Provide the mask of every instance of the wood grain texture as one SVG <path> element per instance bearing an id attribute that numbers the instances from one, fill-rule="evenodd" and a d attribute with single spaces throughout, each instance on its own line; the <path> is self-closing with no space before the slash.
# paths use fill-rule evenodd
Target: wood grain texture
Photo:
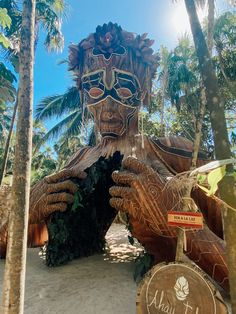
<path id="1" fill-rule="evenodd" d="M 138 314 L 184 313 L 194 313 L 203 314 L 207 313 L 216 314 L 228 314 L 226 305 L 224 303 L 220 294 L 199 268 L 190 264 L 182 263 L 171 263 L 169 264 L 163 263 L 155 266 L 148 272 L 142 282 L 139 284 L 136 301 L 136 309 Z"/>

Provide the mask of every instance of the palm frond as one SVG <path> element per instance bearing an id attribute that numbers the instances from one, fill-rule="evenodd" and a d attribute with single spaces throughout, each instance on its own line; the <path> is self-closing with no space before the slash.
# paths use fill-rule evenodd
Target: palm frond
<path id="1" fill-rule="evenodd" d="M 46 119 L 53 117 L 57 117 L 57 118 L 66 113 L 70 113 L 71 111 L 78 110 L 80 106 L 80 97 L 78 89 L 76 87 L 72 87 L 68 89 L 66 93 L 59 95 L 55 95 L 47 97 L 41 100 L 41 102 L 37 105 L 36 112 L 36 120 L 40 121 L 44 121 Z"/>
<path id="2" fill-rule="evenodd" d="M 41 24 L 46 31 L 47 33 L 45 41 L 45 45 L 49 51 L 59 51 L 63 49 L 64 45 L 64 38 L 61 31 L 61 18 L 57 11 L 56 11 L 54 6 L 56 1 L 42 1 L 38 0 L 36 4 L 36 6 L 37 20 L 42 23 Z M 58 3 L 58 8 L 59 6 L 59 1 Z"/>
<path id="3" fill-rule="evenodd" d="M 65 129 L 67 129 L 71 122 L 77 117 L 79 113 L 78 111 L 75 111 L 69 115 L 64 119 L 57 123 L 54 127 L 49 130 L 41 140 L 40 144 L 39 142 L 37 148 L 47 141 L 57 137 L 65 132 Z M 81 116 L 81 113 L 80 114 Z"/>
<path id="4" fill-rule="evenodd" d="M 72 120 L 68 123 L 67 130 L 63 133 L 63 137 L 66 138 L 70 138 L 70 137 L 78 135 L 80 133 L 82 124 L 82 112 L 80 111 L 79 110 Z"/>

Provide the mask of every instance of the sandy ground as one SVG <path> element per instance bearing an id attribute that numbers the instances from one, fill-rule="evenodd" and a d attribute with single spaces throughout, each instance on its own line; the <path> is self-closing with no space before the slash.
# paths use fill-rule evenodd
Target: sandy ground
<path id="1" fill-rule="evenodd" d="M 140 246 L 131 246 L 127 239 L 127 232 L 123 225 L 113 224 L 107 234 L 108 249 L 106 254 L 93 256 L 73 261 L 66 265 L 55 268 L 48 268 L 38 254 L 40 249 L 28 249 L 26 279 L 25 306 L 25 314 L 53 313 L 74 314 L 135 314 L 135 307 L 137 286 L 133 279 L 134 264 L 134 260 L 142 249 Z M 4 261 L 0 259 L 0 294 L 4 268 Z"/>
<path id="2" fill-rule="evenodd" d="M 54 268 L 50 268 L 46 266 L 44 261 L 39 255 L 39 249 L 28 249 L 26 279 L 25 306 L 24 314 L 47 314 L 51 313 L 66 314 L 136 314 L 136 296 L 137 286 L 133 279 L 134 265 L 134 261 L 143 249 L 136 242 L 134 246 L 130 245 L 127 238 L 128 232 L 122 224 L 113 224 L 106 235 L 107 243 L 107 249 L 105 253 L 101 255 L 96 255 L 86 258 L 75 260 L 66 265 Z M 0 295 L 1 292 L 4 268 L 4 260 L 0 260 Z M 229 308 L 229 300 L 225 298 L 226 302 Z"/>

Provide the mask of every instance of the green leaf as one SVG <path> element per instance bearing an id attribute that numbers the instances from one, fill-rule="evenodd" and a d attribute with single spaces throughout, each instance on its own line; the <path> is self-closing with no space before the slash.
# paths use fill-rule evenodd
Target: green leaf
<path id="1" fill-rule="evenodd" d="M 62 14 L 65 9 L 65 5 L 64 0 L 56 0 L 55 2 L 54 0 L 54 5 L 55 11 L 61 14 Z"/>
<path id="2" fill-rule="evenodd" d="M 6 36 L 2 33 L 0 33 L 0 45 L 1 43 L 3 47 L 7 49 L 8 48 L 10 47 L 10 42 Z"/>
<path id="3" fill-rule="evenodd" d="M 79 203 L 79 196 L 77 191 L 74 196 L 74 201 L 73 205 L 71 209 L 72 212 L 75 212 L 78 207 Z"/>
<path id="4" fill-rule="evenodd" d="M 212 195 L 214 195 L 218 188 L 218 184 L 222 179 L 225 176 L 226 172 L 226 167 L 224 164 L 224 166 L 217 168 L 213 170 L 208 174 L 207 179 L 210 186 L 209 196 Z"/>
<path id="5" fill-rule="evenodd" d="M 7 28 L 6 27 L 10 28 L 12 20 L 11 19 L 6 8 L 0 8 L 0 24 L 3 28 Z"/>
<path id="6" fill-rule="evenodd" d="M 202 174 L 198 174 L 197 177 L 197 182 L 200 184 L 202 184 L 206 181 L 207 177 L 206 175 Z"/>

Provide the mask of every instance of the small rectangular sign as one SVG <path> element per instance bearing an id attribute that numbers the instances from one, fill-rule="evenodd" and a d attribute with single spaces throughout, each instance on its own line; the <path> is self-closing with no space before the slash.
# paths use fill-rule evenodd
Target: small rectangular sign
<path id="1" fill-rule="evenodd" d="M 168 213 L 168 225 L 172 226 L 187 227 L 187 228 L 202 229 L 203 227 L 203 215 L 200 213 L 186 212 L 172 211 Z"/>

